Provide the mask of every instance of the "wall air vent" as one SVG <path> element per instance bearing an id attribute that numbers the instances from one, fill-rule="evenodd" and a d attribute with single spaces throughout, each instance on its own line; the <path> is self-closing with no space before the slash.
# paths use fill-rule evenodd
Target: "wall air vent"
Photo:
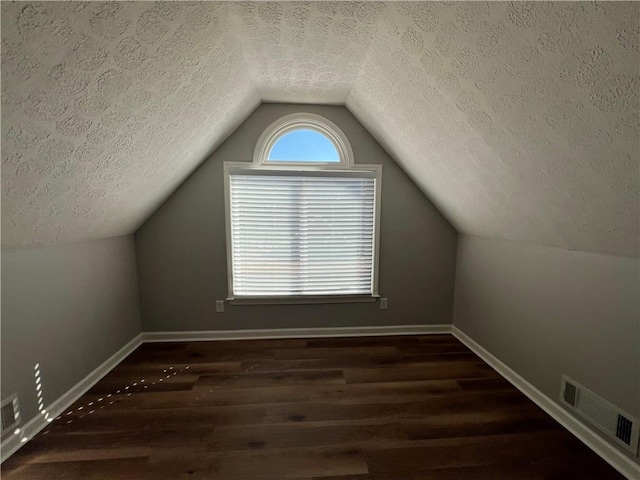
<path id="1" fill-rule="evenodd" d="M 18 405 L 18 399 L 17 394 L 14 394 L 1 402 L 0 406 L 1 420 L 1 436 L 3 437 L 14 430 L 20 424 L 20 415 Z"/>
<path id="2" fill-rule="evenodd" d="M 563 375 L 561 390 L 561 402 L 573 411 L 611 437 L 635 455 L 638 455 L 640 421 L 629 415 L 573 380 Z"/>

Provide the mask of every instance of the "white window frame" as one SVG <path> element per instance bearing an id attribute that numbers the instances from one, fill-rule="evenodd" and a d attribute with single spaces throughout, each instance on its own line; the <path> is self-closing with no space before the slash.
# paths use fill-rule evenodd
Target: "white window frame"
<path id="1" fill-rule="evenodd" d="M 378 290 L 380 240 L 380 221 L 382 170 L 382 165 L 372 164 L 355 165 L 352 149 L 346 136 L 335 124 L 318 115 L 307 113 L 299 113 L 283 117 L 270 125 L 259 138 L 254 153 L 253 162 L 224 162 L 225 227 L 226 231 L 228 295 L 227 300 L 231 305 L 290 304 L 345 303 L 375 302 L 379 297 Z M 342 174 L 367 172 L 376 177 L 374 212 L 372 295 L 327 295 L 313 296 L 309 295 L 256 297 L 248 296 L 235 296 L 233 290 L 233 273 L 230 198 L 230 174 L 252 170 L 272 171 L 276 173 L 280 171 L 290 171 L 303 172 L 307 175 L 325 175 L 333 171 Z M 266 160 L 272 147 L 281 136 L 291 131 L 302 128 L 315 130 L 329 138 L 334 144 L 340 156 L 341 162 L 275 162 Z"/>
<path id="2" fill-rule="evenodd" d="M 263 133 L 258 141 L 254 152 L 253 163 L 257 165 L 282 166 L 291 166 L 345 168 L 350 168 L 354 165 L 353 154 L 349 141 L 342 131 L 334 124 L 324 117 L 309 113 L 296 113 L 281 118 L 270 125 Z M 311 130 L 321 134 L 331 141 L 339 154 L 340 162 L 306 162 L 284 161 L 268 161 L 268 156 L 275 143 L 283 136 L 293 131 L 301 129 Z"/>

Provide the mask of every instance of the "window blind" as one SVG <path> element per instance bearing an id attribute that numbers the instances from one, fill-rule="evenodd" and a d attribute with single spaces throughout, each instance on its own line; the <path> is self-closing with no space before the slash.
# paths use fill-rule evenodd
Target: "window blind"
<path id="1" fill-rule="evenodd" d="M 229 175 L 233 296 L 283 296 L 372 294 L 374 251 L 376 177 L 369 172 L 328 173 L 324 172 L 284 172 L 246 171 Z"/>

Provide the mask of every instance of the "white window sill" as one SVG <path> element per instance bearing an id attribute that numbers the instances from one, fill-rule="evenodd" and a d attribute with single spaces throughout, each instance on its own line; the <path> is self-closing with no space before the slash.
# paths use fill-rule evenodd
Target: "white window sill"
<path id="1" fill-rule="evenodd" d="M 284 305 L 307 304 L 325 304 L 348 303 L 371 303 L 379 300 L 379 295 L 343 295 L 321 296 L 302 296 L 280 297 L 231 297 L 226 299 L 230 305 Z"/>

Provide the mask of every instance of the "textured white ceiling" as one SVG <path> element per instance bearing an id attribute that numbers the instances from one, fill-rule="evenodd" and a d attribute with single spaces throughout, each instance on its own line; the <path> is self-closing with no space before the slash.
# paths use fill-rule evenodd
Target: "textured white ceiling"
<path id="1" fill-rule="evenodd" d="M 366 2 L 118 3 L 112 2 L 2 3 L 2 247 L 59 242 L 132 232 L 223 138 L 262 100 L 346 104 L 461 232 L 625 256 L 639 256 L 639 170 L 640 6 L 636 3 L 434 3 Z"/>
<path id="2" fill-rule="evenodd" d="M 162 2 L 70 2 L 2 3 L 2 246 L 6 247 L 59 242 L 132 233 L 221 140 L 237 127 L 261 100 L 248 74 L 227 4 Z"/>
<path id="3" fill-rule="evenodd" d="M 387 147 L 460 232 L 625 256 L 639 256 L 639 97 L 639 4 L 606 2 L 512 3 L 469 3 L 445 4 L 426 3 L 409 5 L 396 4 L 387 9 L 346 104 L 367 128 Z"/>

